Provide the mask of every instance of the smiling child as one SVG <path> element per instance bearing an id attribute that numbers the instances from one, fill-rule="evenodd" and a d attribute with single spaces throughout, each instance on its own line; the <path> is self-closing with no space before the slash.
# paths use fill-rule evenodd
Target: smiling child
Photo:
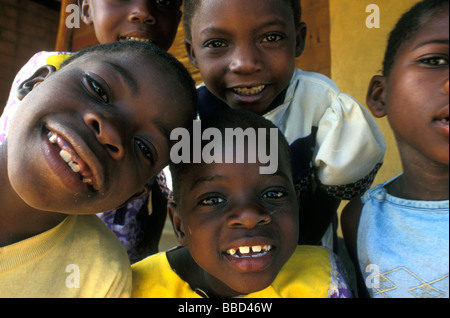
<path id="1" fill-rule="evenodd" d="M 187 127 L 196 113 L 196 93 L 194 83 L 186 69 L 171 55 L 152 45 L 133 41 L 128 43 L 115 43 L 93 47 L 73 56 L 57 73 L 50 64 L 41 68 L 18 88 L 24 97 L 10 117 L 6 139 L 0 145 L 0 263 L 0 297 L 107 297 L 130 296 L 131 276 L 128 258 L 120 242 L 95 214 L 110 209 L 115 209 L 148 192 L 147 183 L 168 163 L 171 140 L 168 132 L 177 127 Z M 74 288 L 67 285 L 67 265 L 77 268 Z"/>
<path id="2" fill-rule="evenodd" d="M 96 37 L 99 43 L 106 43 L 118 41 L 136 40 L 154 43 L 158 46 L 167 51 L 171 46 L 175 38 L 182 14 L 180 8 L 182 4 L 183 0 L 143 0 L 121 1 L 99 0 L 78 0 L 78 3 L 81 8 L 81 16 L 84 22 L 89 25 L 93 25 Z"/>
<path id="3" fill-rule="evenodd" d="M 202 131 L 218 129 L 223 136 L 227 128 L 266 129 L 267 134 L 257 136 L 265 139 L 256 141 L 257 146 L 270 140 L 268 129 L 277 129 L 278 147 L 274 150 L 278 156 L 278 166 L 274 174 L 260 174 L 260 161 L 253 162 L 248 159 L 249 141 L 244 144 L 244 163 L 219 163 L 189 163 L 171 164 L 175 200 L 169 208 L 174 228 L 181 247 L 155 255 L 133 265 L 133 297 L 331 297 L 346 297 L 350 294 L 338 261 L 326 248 L 311 246 L 297 246 L 298 236 L 298 205 L 292 175 L 288 144 L 276 127 L 267 120 L 255 114 L 245 111 L 228 109 L 202 121 Z"/>
<path id="4" fill-rule="evenodd" d="M 78 0 L 77 4 L 81 9 L 81 19 L 88 25 L 92 25 L 98 42 L 102 44 L 132 40 L 153 43 L 167 51 L 173 43 L 182 14 L 180 8 L 183 0 L 134 0 L 128 1 L 94 0 Z M 167 199 L 170 195 L 170 191 L 166 185 L 164 172 L 160 172 L 156 177 L 149 181 L 150 192 L 143 196 L 116 210 L 99 213 L 99 217 L 111 228 L 125 247 L 132 263 L 150 254 L 157 252 L 163 226 L 166 219 L 166 211 Z M 4 113 L 0 119 L 0 143 L 4 140 L 9 122 L 9 113 L 14 110 L 20 101 L 16 95 L 18 86 L 42 66 L 51 65 L 58 69 L 61 64 L 72 55 L 77 53 L 65 52 L 37 52 L 21 69 L 15 77 Z"/>

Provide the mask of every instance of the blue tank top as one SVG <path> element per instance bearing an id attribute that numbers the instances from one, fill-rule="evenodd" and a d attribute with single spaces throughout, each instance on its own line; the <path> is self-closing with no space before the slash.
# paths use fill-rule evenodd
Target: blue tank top
<path id="1" fill-rule="evenodd" d="M 398 198 L 388 194 L 384 186 L 392 181 L 383 184 L 378 185 L 366 192 L 362 199 L 365 204 L 362 212 L 358 229 L 358 236 L 357 249 L 360 268 L 368 291 L 371 297 L 388 298 L 449 298 L 449 201 L 415 201 Z"/>

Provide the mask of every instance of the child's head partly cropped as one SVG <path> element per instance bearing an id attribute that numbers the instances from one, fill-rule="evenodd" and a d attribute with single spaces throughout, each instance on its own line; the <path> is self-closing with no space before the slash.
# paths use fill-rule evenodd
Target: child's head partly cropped
<path id="1" fill-rule="evenodd" d="M 118 41 L 134 40 L 152 42 L 167 51 L 171 46 L 175 38 L 182 14 L 180 8 L 182 4 L 183 0 L 131 0 L 125 1 L 113 0 L 78 0 L 78 3 L 81 8 L 81 16 L 84 22 L 89 25 L 93 25 L 96 37 L 100 44 Z"/>
<path id="2" fill-rule="evenodd" d="M 121 43 L 117 42 L 93 47 L 79 53 L 69 60 L 56 72 L 44 66 L 18 88 L 29 91 L 21 102 L 20 110 L 12 114 L 6 140 L 1 146 L 7 153 L 7 169 L 10 182 L 16 193 L 33 208 L 70 214 L 96 213 L 113 209 L 147 192 L 146 183 L 168 163 L 170 146 L 170 131 L 178 127 L 187 127 L 195 116 L 197 104 L 195 85 L 188 71 L 172 56 L 154 45 L 133 41 Z"/>
<path id="3" fill-rule="evenodd" d="M 449 0 L 426 0 L 418 3 L 402 16 L 390 34 L 383 64 L 383 76 L 374 76 L 370 84 L 367 96 L 367 103 L 373 114 L 377 117 L 387 116 L 391 127 L 395 135 L 400 152 L 404 159 L 418 158 L 423 156 L 434 161 L 448 165 L 449 161 L 449 63 Z"/>
<path id="4" fill-rule="evenodd" d="M 303 52 L 306 33 L 306 25 L 301 22 L 301 8 L 299 0 L 185 0 L 184 25 L 186 36 L 186 45 L 192 64 L 198 68 L 205 84 L 210 91 L 232 108 L 243 109 L 262 114 L 267 111 L 275 100 L 288 86 L 295 70 L 295 59 Z"/>
<path id="5" fill-rule="evenodd" d="M 246 111 L 228 109 L 202 121 L 203 144 L 201 148 L 202 154 L 202 163 L 191 163 L 171 164 L 175 203 L 170 208 L 174 228 L 181 244 L 187 246 L 193 259 L 206 272 L 213 295 L 221 297 L 227 297 L 250 293 L 264 289 L 272 283 L 279 271 L 292 254 L 297 244 L 298 234 L 298 203 L 293 183 L 288 143 L 274 125 L 262 117 Z M 277 167 L 272 174 L 261 174 L 261 167 L 266 165 L 261 157 L 275 151 L 278 161 Z M 212 158 L 206 158 L 213 151 L 215 159 L 213 163 L 204 163 Z M 234 130 L 236 137 L 233 143 L 229 137 Z M 213 150 L 211 142 L 212 139 L 217 147 Z M 245 134 L 253 136 L 247 141 Z M 216 163 L 221 156 L 223 163 Z M 233 155 L 227 152 L 234 148 Z M 222 153 L 218 156 L 217 151 Z"/>

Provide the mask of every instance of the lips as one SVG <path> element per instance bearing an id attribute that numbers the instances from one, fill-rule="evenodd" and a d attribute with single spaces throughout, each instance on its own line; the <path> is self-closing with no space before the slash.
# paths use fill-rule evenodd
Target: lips
<path id="1" fill-rule="evenodd" d="M 236 94 L 243 96 L 251 96 L 259 94 L 266 88 L 266 85 L 256 85 L 258 86 L 240 87 L 234 87 L 233 90 Z"/>
<path id="2" fill-rule="evenodd" d="M 71 135 L 68 133 L 60 133 L 65 129 L 56 129 L 46 128 L 45 133 L 48 141 L 46 151 L 47 160 L 51 168 L 69 188 L 73 188 L 76 190 L 81 190 L 86 189 L 90 191 L 98 191 L 102 186 L 103 175 L 98 160 L 85 143 L 78 135 Z M 65 170 L 62 163 L 67 165 Z"/>
<path id="3" fill-rule="evenodd" d="M 47 135 L 51 143 L 58 146 L 61 149 L 59 153 L 60 157 L 66 162 L 73 172 L 79 174 L 83 183 L 85 183 L 89 186 L 93 187 L 93 174 L 91 170 L 87 164 L 81 159 L 74 149 L 69 143 L 56 133 L 49 131 Z"/>
<path id="4" fill-rule="evenodd" d="M 449 135 L 449 109 L 447 105 L 434 119 L 434 123 L 435 121 L 436 125 L 441 133 L 447 136 Z"/>
<path id="5" fill-rule="evenodd" d="M 226 251 L 227 254 L 236 258 L 257 258 L 265 256 L 272 249 L 272 245 L 255 245 L 253 246 L 242 246 L 234 248 L 232 248 Z"/>
<path id="6" fill-rule="evenodd" d="M 118 41 L 136 41 L 148 43 L 153 43 L 153 41 L 148 33 L 142 32 L 134 32 L 136 33 L 131 33 L 121 36 L 118 37 Z"/>
<path id="7" fill-rule="evenodd" d="M 274 261 L 274 257 L 276 250 L 275 246 L 265 238 L 254 238 L 240 239 L 231 245 L 231 248 L 226 248 L 223 254 L 224 258 L 228 261 L 229 265 L 239 272 L 244 273 L 260 272 L 268 268 Z"/>

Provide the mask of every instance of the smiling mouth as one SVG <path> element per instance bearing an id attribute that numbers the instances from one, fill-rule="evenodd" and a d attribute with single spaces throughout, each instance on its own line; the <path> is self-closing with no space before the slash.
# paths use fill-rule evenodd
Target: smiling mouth
<path id="1" fill-rule="evenodd" d="M 271 251 L 273 247 L 270 245 L 257 245 L 253 246 L 241 246 L 236 248 L 232 248 L 226 251 L 226 254 L 231 256 L 235 258 L 258 258 L 262 257 L 266 255 Z"/>
<path id="2" fill-rule="evenodd" d="M 66 162 L 68 166 L 72 171 L 80 176 L 80 180 L 88 186 L 90 190 L 95 190 L 94 183 L 93 173 L 89 167 L 79 156 L 70 144 L 60 136 L 56 133 L 49 130 L 47 130 L 47 136 L 50 143 L 58 147 L 59 147 L 59 156 Z"/>
<path id="3" fill-rule="evenodd" d="M 147 38 L 144 38 L 132 36 L 119 36 L 119 41 L 136 41 L 148 43 L 153 43 L 153 41 Z"/>
<path id="4" fill-rule="evenodd" d="M 237 87 L 233 88 L 233 90 L 236 94 L 244 96 L 249 96 L 256 95 L 262 92 L 266 87 L 266 85 L 258 85 L 260 86 L 246 87 Z"/>

